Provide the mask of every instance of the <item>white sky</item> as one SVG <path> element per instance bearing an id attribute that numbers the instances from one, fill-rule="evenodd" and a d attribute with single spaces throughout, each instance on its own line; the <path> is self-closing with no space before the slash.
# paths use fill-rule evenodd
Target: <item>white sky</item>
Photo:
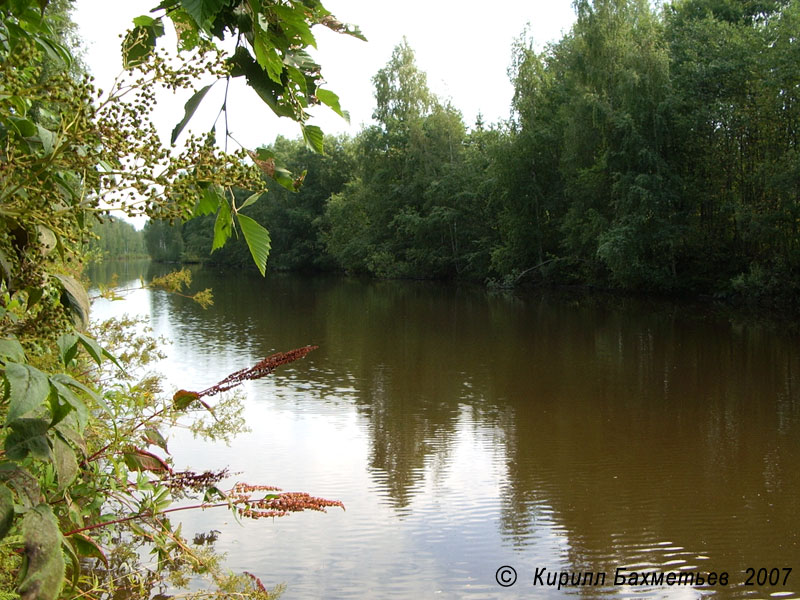
<path id="1" fill-rule="evenodd" d="M 320 109 L 311 123 L 320 125 L 326 133 L 356 132 L 370 122 L 374 105 L 372 76 L 390 60 L 393 49 L 405 35 L 415 52 L 418 67 L 427 73 L 429 88 L 442 99 L 449 99 L 461 111 L 468 126 L 474 124 L 476 115 L 481 112 L 487 124 L 508 118 L 512 91 L 507 75 L 512 42 L 528 24 L 537 48 L 557 39 L 575 22 L 570 0 L 495 0 L 489 3 L 466 0 L 408 0 L 389 2 L 378 0 L 328 0 L 323 3 L 340 21 L 357 24 L 368 39 L 366 43 L 351 37 L 335 34 L 320 25 L 313 30 L 318 42 L 317 60 L 321 63 L 328 88 L 340 95 L 341 106 L 351 114 L 351 125 L 327 109 Z M 86 60 L 100 87 L 106 89 L 121 70 L 120 35 L 129 28 L 134 17 L 148 12 L 158 4 L 157 0 L 128 0 L 124 2 L 104 0 L 77 0 L 74 15 L 87 49 Z M 241 84 L 229 93 L 230 130 L 238 141 L 251 148 L 272 142 L 278 133 L 293 138 L 300 134 L 297 125 L 288 120 L 276 118 L 254 93 Z M 183 105 L 192 92 L 175 97 L 163 94 L 158 100 L 157 126 L 167 140 L 171 129 L 183 117 Z M 218 85 L 204 100 L 205 109 L 197 112 L 189 127 L 201 132 L 209 129 L 222 101 L 222 85 Z"/>

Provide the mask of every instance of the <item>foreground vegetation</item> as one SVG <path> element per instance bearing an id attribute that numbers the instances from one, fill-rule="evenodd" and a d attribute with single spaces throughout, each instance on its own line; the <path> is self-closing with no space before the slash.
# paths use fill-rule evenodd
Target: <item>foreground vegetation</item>
<path id="1" fill-rule="evenodd" d="M 80 279 L 95 224 L 108 221 L 110 209 L 157 218 L 186 219 L 199 212 L 218 214 L 212 247 L 222 247 L 235 229 L 242 233 L 256 267 L 263 272 L 270 243 L 266 228 L 241 213 L 232 189 L 263 189 L 265 173 L 289 188 L 299 184 L 267 151 L 220 152 L 212 135 L 187 136 L 182 150 L 162 145 L 150 119 L 157 89 L 193 89 L 197 77 L 212 77 L 226 85 L 233 77 L 244 77 L 274 112 L 298 121 L 310 147 L 321 150 L 322 132 L 306 123 L 308 105 L 323 102 L 340 111 L 335 94 L 320 88 L 321 72 L 304 49 L 315 43 L 310 28 L 319 24 L 344 33 L 359 33 L 337 21 L 317 0 L 281 3 L 217 0 L 165 0 L 150 15 L 138 17 L 121 45 L 126 71 L 106 93 L 95 89 L 81 71 L 70 48 L 69 1 L 0 1 L 0 411 L 0 596 L 25 599 L 165 597 L 197 575 L 209 578 L 202 596 L 270 598 L 274 595 L 253 575 L 227 573 L 202 539 L 190 543 L 168 517 L 173 512 L 195 508 L 226 507 L 238 518 L 276 517 L 303 510 L 322 510 L 342 503 L 240 482 L 226 489 L 227 471 L 182 471 L 170 458 L 167 441 L 170 428 L 181 424 L 212 440 L 227 440 L 243 427 L 238 398 L 228 392 L 246 380 L 264 377 L 285 363 L 305 357 L 312 347 L 276 354 L 238 371 L 205 390 L 165 393 L 159 379 L 145 370 L 158 356 L 159 343 L 137 321 L 125 320 L 89 325 L 90 299 Z M 190 282 L 187 270 L 156 279 L 151 285 L 184 295 Z M 155 48 L 168 19 L 179 32 L 179 55 Z M 209 86 L 195 92 L 173 134 L 173 142 L 183 131 Z M 237 44 L 226 52 L 215 44 L 232 33 Z M 191 294 L 200 303 L 211 301 L 208 291 Z M 258 192 L 243 204 L 254 204 Z"/>
<path id="2" fill-rule="evenodd" d="M 479 120 L 467 129 L 456 107 L 432 96 L 406 42 L 399 44 L 387 66 L 374 76 L 376 124 L 349 138 L 327 140 L 327 156 L 312 155 L 300 141 L 279 140 L 269 149 L 297 169 L 309 168 L 306 184 L 295 196 L 276 188 L 251 213 L 269 224 L 275 252 L 272 268 L 340 270 L 380 277 L 467 279 L 509 286 L 531 283 L 582 284 L 644 292 L 702 294 L 797 307 L 800 290 L 800 150 L 797 143 L 800 124 L 800 3 L 796 0 L 735 1 L 717 0 L 676 0 L 658 9 L 645 0 L 579 0 L 574 28 L 539 54 L 524 37 L 514 46 L 510 74 L 515 90 L 510 121 L 490 126 Z M 170 229 L 156 222 L 149 226 L 149 239 L 171 239 L 169 257 L 199 258 L 213 231 L 210 219 Z M 215 253 L 209 260 L 222 266 L 247 261 L 243 244 Z"/>

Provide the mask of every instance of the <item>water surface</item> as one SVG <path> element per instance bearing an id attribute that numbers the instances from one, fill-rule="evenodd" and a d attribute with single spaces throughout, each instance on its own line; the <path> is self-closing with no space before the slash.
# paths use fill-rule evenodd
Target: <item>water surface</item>
<path id="1" fill-rule="evenodd" d="M 263 381 L 247 383 L 246 419 L 251 430 L 229 446 L 201 442 L 180 431 L 169 442 L 178 468 L 229 468 L 250 483 L 268 483 L 343 501 L 347 509 L 238 524 L 223 509 L 182 516 L 186 535 L 217 530 L 231 569 L 252 571 L 267 584 L 286 583 L 284 598 L 503 598 L 580 596 L 692 598 L 797 597 L 800 590 L 800 352 L 796 337 L 770 328 L 715 315 L 703 308 L 665 303 L 564 295 L 492 296 L 483 291 L 439 285 L 273 275 L 266 278 L 199 271 L 195 275 L 196 288 L 213 287 L 215 306 L 205 311 L 184 298 L 140 290 L 121 303 L 96 302 L 94 318 L 127 312 L 146 314 L 156 332 L 172 340 L 163 369 L 173 388 L 202 389 L 273 352 L 314 344 L 321 348 Z M 682 571 L 728 573 L 729 586 L 613 586 L 616 568 L 661 573 Z M 547 572 L 606 572 L 605 585 L 556 588 L 534 584 L 538 568 Z M 747 569 L 780 569 L 781 584 L 745 586 Z M 516 585 L 503 589 L 494 579 L 501 565 L 515 567 Z"/>

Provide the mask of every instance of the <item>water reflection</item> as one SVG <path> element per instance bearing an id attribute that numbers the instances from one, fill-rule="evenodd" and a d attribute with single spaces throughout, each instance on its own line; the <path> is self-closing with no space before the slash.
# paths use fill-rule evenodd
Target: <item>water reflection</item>
<path id="1" fill-rule="evenodd" d="M 195 459 L 228 465 L 248 456 L 291 457 L 290 465 L 246 461 L 247 473 L 343 498 L 349 513 L 275 524 L 265 538 L 244 538 L 221 517 L 202 516 L 196 530 L 216 529 L 234 556 L 232 565 L 289 585 L 286 597 L 342 597 L 426 595 L 504 597 L 565 593 L 531 588 L 535 567 L 609 573 L 606 588 L 571 590 L 584 595 L 636 595 L 637 589 L 612 587 L 614 569 L 728 571 L 733 585 L 727 587 L 638 589 L 649 597 L 737 596 L 791 592 L 797 587 L 743 588 L 745 568 L 796 567 L 800 576 L 797 516 L 800 493 L 800 400 L 796 379 L 800 364 L 797 340 L 755 325 L 735 324 L 696 308 L 669 304 L 546 295 L 522 300 L 488 296 L 483 291 L 430 285 L 284 276 L 258 277 L 196 272 L 196 288 L 213 287 L 216 304 L 206 312 L 184 298 L 158 293 L 149 294 L 149 309 L 156 332 L 173 338 L 168 375 L 177 387 L 204 387 L 272 352 L 317 343 L 321 349 L 249 388 L 248 418 L 255 432 L 230 449 L 210 448 L 183 438 L 184 451 Z M 514 589 L 501 590 L 494 582 L 494 569 L 505 563 L 517 564 L 522 578 Z M 264 545 L 277 544 L 290 560 L 288 565 L 263 564 Z"/>

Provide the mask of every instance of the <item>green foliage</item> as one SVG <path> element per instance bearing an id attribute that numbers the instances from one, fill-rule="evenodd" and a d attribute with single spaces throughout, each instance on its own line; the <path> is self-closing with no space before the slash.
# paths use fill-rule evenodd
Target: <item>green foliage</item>
<path id="1" fill-rule="evenodd" d="M 342 114 L 337 97 L 331 92 L 323 90 L 321 99 L 316 94 L 322 79 L 320 66 L 312 60 L 306 49 L 317 45 L 310 28 L 317 24 L 338 32 L 364 39 L 358 28 L 342 24 L 317 0 L 306 2 L 292 1 L 280 4 L 258 0 L 163 0 L 153 12 L 163 11 L 161 15 L 139 17 L 133 22 L 136 26 L 123 46 L 124 59 L 129 63 L 149 58 L 155 53 L 156 40 L 163 34 L 163 21 L 166 17 L 174 23 L 179 35 L 178 44 L 179 50 L 193 50 L 206 48 L 232 34 L 236 40 L 233 49 L 226 51 L 226 60 L 232 69 L 224 77 L 243 77 L 275 114 L 291 118 L 300 123 L 304 134 L 314 149 L 321 151 L 321 133 L 317 127 L 304 124 L 308 117 L 307 108 L 322 102 Z M 187 103 L 185 116 L 172 133 L 173 142 L 188 122 L 208 89 L 203 87 Z"/>
<path id="2" fill-rule="evenodd" d="M 406 40 L 397 46 L 386 66 L 375 75 L 376 122 L 350 140 L 324 140 L 329 157 L 314 159 L 305 147 L 319 145 L 308 135 L 296 142 L 282 140 L 253 156 L 265 174 L 279 179 L 287 190 L 297 189 L 297 179 L 277 165 L 309 173 L 305 186 L 296 196 L 274 188 L 246 213 L 269 226 L 275 267 L 335 269 L 381 277 L 464 278 L 510 287 L 527 283 L 585 284 L 636 291 L 705 294 L 797 306 L 795 274 L 800 269 L 798 140 L 800 72 L 795 38 L 800 22 L 800 4 L 795 0 L 756 2 L 678 0 L 660 9 L 642 0 L 586 0 L 576 3 L 577 23 L 561 40 L 536 53 L 523 34 L 514 45 L 510 75 L 514 88 L 511 120 L 488 128 L 479 120 L 469 132 L 455 108 L 433 96 Z M 199 220 L 182 228 L 183 249 L 177 247 L 172 255 L 196 260 L 213 237 L 213 224 Z M 248 245 L 242 240 L 216 252 L 210 259 L 218 264 L 243 264 Z M 336 99 L 320 91 L 318 99 L 336 109 Z M 233 210 L 229 220 L 232 236 L 237 229 Z M 250 193 L 236 192 L 238 206 Z"/>
<path id="3" fill-rule="evenodd" d="M 254 258 L 262 276 L 265 274 L 266 264 L 270 249 L 270 238 L 267 230 L 251 218 L 237 213 L 237 221 L 251 253 Z"/>
<path id="4" fill-rule="evenodd" d="M 118 236 L 121 243 L 136 238 L 126 226 L 107 217 L 110 210 L 155 218 L 144 237 L 150 249 L 173 255 L 173 241 L 157 224 L 186 219 L 196 212 L 217 213 L 220 227 L 205 249 L 221 246 L 236 226 L 240 229 L 262 274 L 270 243 L 265 229 L 238 211 L 253 204 L 260 194 L 251 194 L 237 207 L 233 189 L 263 190 L 263 174 L 277 174 L 279 183 L 287 184 L 286 172 L 260 158 L 253 163 L 246 148 L 230 153 L 217 150 L 212 137 L 189 135 L 182 150 L 163 147 L 149 116 L 159 87 L 174 91 L 189 86 L 198 75 L 233 78 L 249 49 L 258 46 L 259 66 L 247 78 L 262 87 L 266 76 L 278 110 L 303 123 L 322 74 L 304 51 L 314 41 L 309 28 L 317 23 L 345 33 L 356 33 L 334 19 L 317 1 L 279 5 L 258 2 L 166 1 L 160 5 L 161 16 L 139 16 L 122 43 L 126 72 L 107 93 L 98 92 L 78 71 L 63 36 L 70 28 L 50 19 L 47 0 L 0 2 L 0 143 L 0 447 L 0 536 L 2 569 L 19 569 L 15 590 L 22 599 L 149 594 L 154 584 L 169 577 L 174 585 L 188 586 L 188 574 L 210 574 L 221 587 L 221 594 L 272 597 L 258 579 L 225 575 L 212 552 L 193 549 L 165 515 L 176 510 L 172 499 L 195 498 L 194 508 L 227 507 L 246 517 L 277 516 L 306 507 L 318 510 L 341 503 L 297 495 L 271 494 L 269 500 L 252 497 L 265 486 L 246 486 L 223 491 L 215 486 L 226 474 L 175 473 L 165 433 L 180 420 L 200 416 L 187 424 L 200 434 L 224 441 L 243 425 L 235 396 L 213 406 L 201 398 L 212 391 L 191 392 L 197 402 L 185 403 L 162 393 L 158 379 L 135 370 L 157 356 L 157 342 L 129 333 L 135 323 L 106 326 L 89 333 L 90 299 L 79 280 L 94 222 L 107 222 L 99 237 Z M 180 48 L 195 50 L 174 64 L 156 46 L 166 16 L 177 26 Z M 214 393 L 271 372 L 264 362 L 215 386 Z M 182 271 L 151 283 L 182 294 L 189 277 Z M 228 32 L 238 36 L 237 50 L 230 57 L 214 47 Z M 270 55 L 281 59 L 275 82 L 261 68 Z M 142 569 L 139 554 L 146 548 L 158 557 L 156 569 Z M 181 134 L 204 93 L 190 102 L 174 136 Z M 305 355 L 307 348 L 268 364 L 275 367 Z M 305 125 L 313 146 L 319 150 L 319 130 Z M 200 303 L 211 302 L 208 290 L 192 296 Z M 289 187 L 297 188 L 302 177 L 289 177 Z M 327 92 L 324 102 L 336 105 L 335 97 Z M 246 7 L 252 20 L 238 18 Z"/>
<path id="5" fill-rule="evenodd" d="M 439 101 L 427 88 L 425 75 L 416 66 L 413 52 L 405 41 L 396 47 L 389 62 L 373 79 L 377 106 L 374 116 L 380 124 L 363 131 L 357 142 L 358 153 L 355 176 L 340 194 L 331 197 L 325 212 L 323 237 L 328 252 L 344 270 L 384 277 L 427 277 L 444 278 L 464 275 L 481 276 L 474 267 L 483 261 L 477 258 L 486 248 L 478 249 L 484 235 L 480 230 L 486 224 L 485 197 L 474 190 L 482 187 L 481 176 L 485 171 L 486 159 L 467 152 L 469 141 L 460 113 L 450 104 Z"/>
<path id="6" fill-rule="evenodd" d="M 144 239 L 149 256 L 154 260 L 161 262 L 179 262 L 183 248 L 183 241 L 180 235 L 180 229 L 177 223 L 174 225 L 167 221 L 150 219 L 145 225 L 144 230 Z M 207 248 L 211 247 L 211 237 L 204 245 L 202 250 L 207 253 Z"/>
<path id="7" fill-rule="evenodd" d="M 94 237 L 90 240 L 88 252 L 96 254 L 102 259 L 141 258 L 147 256 L 144 233 L 135 229 L 131 224 L 114 217 L 107 217 L 91 226 Z"/>

